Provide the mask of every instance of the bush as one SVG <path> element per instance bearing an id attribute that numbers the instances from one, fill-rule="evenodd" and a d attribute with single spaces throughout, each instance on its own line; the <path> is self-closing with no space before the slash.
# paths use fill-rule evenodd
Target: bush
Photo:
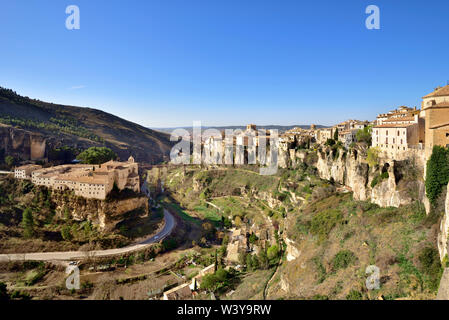
<path id="1" fill-rule="evenodd" d="M 336 254 L 332 260 L 332 267 L 334 271 L 336 271 L 340 269 L 344 269 L 353 264 L 357 259 L 353 252 L 349 250 L 342 250 Z"/>
<path id="2" fill-rule="evenodd" d="M 224 269 L 220 268 L 213 274 L 209 274 L 204 276 L 201 283 L 201 289 L 205 289 L 212 292 L 216 292 L 216 291 L 229 285 L 230 274 Z"/>
<path id="3" fill-rule="evenodd" d="M 270 261 L 270 262 L 275 263 L 275 261 L 278 257 L 279 255 L 279 249 L 277 245 L 274 245 L 269 248 L 268 248 L 267 252 L 267 256 Z"/>
<path id="4" fill-rule="evenodd" d="M 351 290 L 347 296 L 346 295 L 346 300 L 363 300 L 363 296 L 361 292 L 355 290 Z"/>
<path id="5" fill-rule="evenodd" d="M 427 163 L 426 178 L 426 194 L 432 204 L 435 205 L 437 199 L 441 193 L 443 187 L 447 185 L 449 180 L 449 172 L 448 149 L 444 148 L 440 146 L 434 146 L 431 156 Z"/>
<path id="6" fill-rule="evenodd" d="M 310 227 L 310 232 L 314 235 L 318 236 L 320 242 L 326 239 L 328 235 L 335 226 L 343 221 L 343 216 L 341 212 L 337 210 L 326 210 L 318 213 L 313 216 Z"/>
<path id="7" fill-rule="evenodd" d="M 371 128 L 372 127 L 368 126 L 363 129 L 357 131 L 356 136 L 356 140 L 359 142 L 363 142 L 369 145 L 371 145 L 372 136 L 371 135 Z"/>
<path id="8" fill-rule="evenodd" d="M 443 269 L 440 262 L 440 259 L 438 250 L 432 247 L 424 247 L 420 252 L 418 258 L 420 262 L 421 266 L 421 272 L 426 276 L 425 279 L 428 286 L 430 290 L 435 291 L 438 289 L 439 284 Z"/>
<path id="9" fill-rule="evenodd" d="M 372 147 L 368 149 L 367 154 L 367 162 L 370 167 L 374 167 L 378 165 L 379 163 L 379 157 L 380 149 L 377 147 Z"/>
<path id="10" fill-rule="evenodd" d="M 2 301 L 9 300 L 9 296 L 7 291 L 7 287 L 5 283 L 1 282 L 0 283 L 0 301 Z"/>
<path id="11" fill-rule="evenodd" d="M 66 225 L 62 227 L 61 231 L 61 235 L 63 239 L 67 241 L 71 241 L 73 238 L 73 236 L 71 232 L 71 227 L 67 225 Z"/>
<path id="12" fill-rule="evenodd" d="M 387 179 L 389 178 L 389 174 L 388 172 L 384 172 L 374 177 L 371 183 L 371 188 L 373 188 L 379 183 L 383 181 L 381 180 Z"/>

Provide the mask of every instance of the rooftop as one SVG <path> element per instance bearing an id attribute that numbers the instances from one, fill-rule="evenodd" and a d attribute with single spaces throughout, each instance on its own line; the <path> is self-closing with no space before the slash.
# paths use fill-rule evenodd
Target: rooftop
<path id="1" fill-rule="evenodd" d="M 449 96 L 449 85 L 445 85 L 447 86 L 437 88 L 431 93 L 423 97 L 423 99 L 425 98 L 436 97 L 445 96 Z"/>

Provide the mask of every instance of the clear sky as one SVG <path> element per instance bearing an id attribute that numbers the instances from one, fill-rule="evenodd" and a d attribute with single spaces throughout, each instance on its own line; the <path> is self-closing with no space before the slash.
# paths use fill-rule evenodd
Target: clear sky
<path id="1" fill-rule="evenodd" d="M 146 126 L 156 127 L 191 126 L 193 120 L 200 120 L 204 125 L 283 124 L 319 124 L 330 125 L 349 118 L 374 119 L 377 114 L 401 105 L 420 106 L 420 98 L 439 85 L 445 85 L 449 79 L 449 1 L 371 0 L 314 1 L 286 0 L 175 0 L 146 1 L 90 0 L 5 0 L 0 2 L 0 86 L 11 88 L 22 94 L 50 102 L 98 108 Z M 365 8 L 372 3 L 380 8 L 381 30 L 368 30 L 365 26 Z M 66 7 L 73 4 L 80 6 L 81 29 L 69 31 L 65 28 Z"/>

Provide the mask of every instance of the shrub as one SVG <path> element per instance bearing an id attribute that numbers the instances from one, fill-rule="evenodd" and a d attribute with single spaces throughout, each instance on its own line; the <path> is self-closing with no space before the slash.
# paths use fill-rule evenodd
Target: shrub
<path id="1" fill-rule="evenodd" d="M 428 286 L 432 291 L 436 291 L 438 288 L 443 269 L 440 262 L 439 254 L 438 250 L 432 247 L 424 247 L 420 252 L 418 258 L 420 262 L 421 266 L 421 272 L 426 276 L 425 279 Z"/>
<path id="2" fill-rule="evenodd" d="M 5 283 L 1 282 L 0 283 L 0 301 L 2 301 L 9 300 L 9 296 L 7 291 L 7 287 Z"/>
<path id="3" fill-rule="evenodd" d="M 353 264 L 357 259 L 353 252 L 349 250 L 342 250 L 336 254 L 332 260 L 332 267 L 334 271 L 336 271 L 340 269 L 344 269 Z"/>
<path id="4" fill-rule="evenodd" d="M 444 186 L 448 185 L 449 177 L 449 168 L 448 153 L 448 149 L 444 148 L 440 146 L 434 146 L 431 156 L 427 163 L 426 178 L 426 193 L 428 198 L 430 202 L 434 205 Z"/>
<path id="5" fill-rule="evenodd" d="M 376 147 L 372 147 L 368 149 L 367 154 L 367 158 L 366 160 L 369 166 L 372 167 L 377 166 L 379 163 L 379 158 L 380 148 Z"/>
<path id="6" fill-rule="evenodd" d="M 342 222 L 343 216 L 341 212 L 337 210 L 326 210 L 318 213 L 313 216 L 310 227 L 310 232 L 314 235 L 318 236 L 320 242 L 326 239 L 326 238 L 333 228 L 338 224 Z"/>
<path id="7" fill-rule="evenodd" d="M 346 297 L 346 300 L 363 300 L 363 296 L 361 292 L 355 290 L 351 290 Z"/>
<path id="8" fill-rule="evenodd" d="M 356 136 L 357 141 L 359 142 L 363 142 L 369 145 L 371 144 L 372 137 L 371 134 L 371 128 L 372 127 L 368 126 L 363 129 L 357 131 Z"/>
<path id="9" fill-rule="evenodd" d="M 381 180 L 387 179 L 389 178 L 389 174 L 388 172 L 384 172 L 374 177 L 371 183 L 371 188 L 373 188 L 379 183 L 383 181 Z"/>
<path id="10" fill-rule="evenodd" d="M 267 256 L 270 261 L 274 262 L 274 260 L 278 258 L 279 254 L 279 249 L 277 245 L 274 245 L 269 248 L 268 248 L 267 252 Z"/>
<path id="11" fill-rule="evenodd" d="M 68 225 L 66 225 L 62 227 L 61 231 L 61 235 L 63 239 L 67 241 L 71 241 L 73 238 L 73 236 L 71 232 L 71 227 Z"/>

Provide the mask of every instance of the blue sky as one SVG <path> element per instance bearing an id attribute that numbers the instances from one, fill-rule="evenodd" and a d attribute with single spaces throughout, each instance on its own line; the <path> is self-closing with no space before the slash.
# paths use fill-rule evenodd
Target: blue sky
<path id="1" fill-rule="evenodd" d="M 146 126 L 157 127 L 190 126 L 195 119 L 206 125 L 279 124 L 306 124 L 315 123 L 330 125 L 348 118 L 373 119 L 379 113 L 400 105 L 419 106 L 421 97 L 449 80 L 449 0 L 421 1 L 391 0 L 302 1 L 296 0 L 163 0 L 159 1 L 77 0 L 16 0 L 0 2 L 0 86 L 11 88 L 22 94 L 50 102 L 98 108 Z M 82 29 L 70 31 L 65 28 L 65 7 L 74 4 L 80 7 Z M 380 7 L 381 30 L 365 29 L 365 9 L 370 3 Z"/>

